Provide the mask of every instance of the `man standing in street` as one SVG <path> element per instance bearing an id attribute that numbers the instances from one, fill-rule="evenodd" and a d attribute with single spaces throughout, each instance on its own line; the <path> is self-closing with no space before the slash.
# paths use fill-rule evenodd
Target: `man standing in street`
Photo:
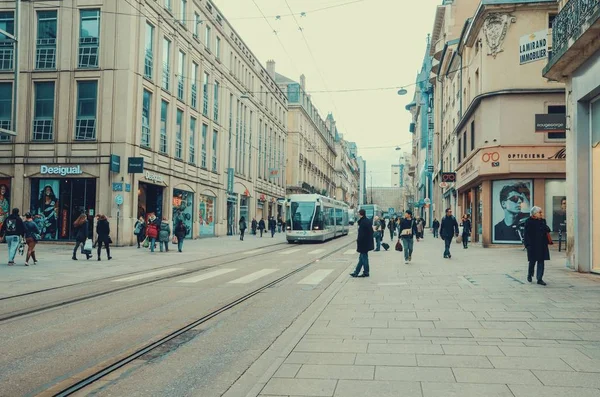
<path id="1" fill-rule="evenodd" d="M 434 220 L 432 224 L 432 226 L 434 238 L 438 238 L 439 229 L 440 225 L 440 222 L 436 219 L 438 218 L 434 218 Z"/>
<path id="2" fill-rule="evenodd" d="M 365 209 L 360 209 L 359 212 L 358 228 L 357 247 L 357 252 L 359 252 L 359 260 L 354 272 L 350 274 L 353 277 L 369 277 L 369 267 L 368 252 L 374 250 L 374 244 L 373 229 L 371 220 L 365 216 L 366 214 Z M 363 273 L 359 275 L 362 267 Z"/>
<path id="3" fill-rule="evenodd" d="M 275 219 L 275 217 L 270 217 L 269 220 L 268 224 L 272 239 L 274 236 L 276 231 L 277 223 Z"/>
<path id="4" fill-rule="evenodd" d="M 440 237 L 444 240 L 445 244 L 444 258 L 451 258 L 450 247 L 453 237 L 458 237 L 459 233 L 459 229 L 458 224 L 456 218 L 452 214 L 452 210 L 449 208 L 447 208 L 445 214 L 446 214 L 442 219 L 440 227 Z"/>

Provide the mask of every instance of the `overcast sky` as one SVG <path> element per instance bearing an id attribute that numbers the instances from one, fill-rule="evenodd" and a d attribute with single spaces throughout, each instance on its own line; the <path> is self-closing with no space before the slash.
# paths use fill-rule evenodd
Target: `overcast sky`
<path id="1" fill-rule="evenodd" d="M 298 81 L 300 74 L 306 75 L 307 90 L 324 119 L 330 111 L 334 114 L 339 129 L 346 139 L 357 142 L 360 154 L 367 162 L 367 185 L 373 175 L 373 186 L 391 186 L 390 165 L 398 162 L 399 153 L 410 152 L 411 135 L 408 131 L 410 116 L 404 106 L 412 101 L 415 80 L 425 52 L 427 34 L 431 32 L 436 7 L 442 0 L 286 0 L 259 0 L 212 0 L 264 66 L 268 59 L 275 59 L 277 72 Z M 398 97 L 396 89 L 378 89 L 386 87 L 397 87 L 407 85 L 408 95 Z M 335 90 L 370 89 L 368 91 L 335 92 Z M 287 4 L 295 14 L 305 12 L 305 16 L 297 15 L 295 21 Z M 402 146 L 402 152 L 394 151 L 396 145 Z M 269 24 L 279 33 L 275 36 Z M 302 27 L 306 41 L 297 25 Z M 260 8 L 268 21 L 262 18 Z"/>

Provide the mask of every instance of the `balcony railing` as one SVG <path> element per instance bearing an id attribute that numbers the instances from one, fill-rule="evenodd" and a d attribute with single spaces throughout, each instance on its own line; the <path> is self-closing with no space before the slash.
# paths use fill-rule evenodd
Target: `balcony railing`
<path id="1" fill-rule="evenodd" d="M 191 105 L 194 109 L 197 108 L 197 88 L 196 84 L 192 84 L 191 89 Z"/>
<path id="2" fill-rule="evenodd" d="M 600 0 L 570 0 L 564 6 L 554 20 L 553 24 L 552 39 L 552 57 L 561 56 L 569 45 L 570 39 L 577 39 L 583 33 L 582 28 L 586 23 L 591 15 L 600 8 Z"/>
<path id="3" fill-rule="evenodd" d="M 153 54 L 151 50 L 146 50 L 145 54 L 144 75 L 147 78 L 151 80 L 153 76 Z"/>
<path id="4" fill-rule="evenodd" d="M 0 119 L 0 128 L 4 129 L 9 130 L 12 128 L 12 124 L 11 119 Z M 10 142 L 12 137 L 9 135 L 0 134 L 0 142 Z"/>
<path id="5" fill-rule="evenodd" d="M 170 91 L 170 69 L 169 64 L 165 63 L 163 66 L 162 86 L 163 90 Z"/>
<path id="6" fill-rule="evenodd" d="M 182 101 L 184 100 L 184 78 L 183 76 L 179 76 L 178 79 L 178 99 Z"/>

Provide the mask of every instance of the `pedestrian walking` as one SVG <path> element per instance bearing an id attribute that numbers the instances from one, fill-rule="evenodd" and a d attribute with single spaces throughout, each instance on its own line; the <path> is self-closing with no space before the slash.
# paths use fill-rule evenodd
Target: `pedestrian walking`
<path id="1" fill-rule="evenodd" d="M 247 227 L 245 217 L 242 216 L 240 219 L 239 223 L 240 235 L 240 241 L 243 241 L 244 239 L 244 234 Z"/>
<path id="2" fill-rule="evenodd" d="M 387 226 L 389 230 L 390 237 L 390 241 L 393 241 L 395 233 L 396 224 L 396 220 L 392 218 L 389 221 Z"/>
<path id="3" fill-rule="evenodd" d="M 525 224 L 524 240 L 529 264 L 527 278 L 528 282 L 532 282 L 535 266 L 537 261 L 537 284 L 545 286 L 547 285 L 543 278 L 545 267 L 545 260 L 550 260 L 550 255 L 548 246 L 551 242 L 551 238 L 549 234 L 550 230 L 543 216 L 543 209 L 537 206 L 533 206 L 530 212 L 530 217 Z"/>
<path id="4" fill-rule="evenodd" d="M 445 214 L 446 214 L 442 219 L 440 226 L 440 235 L 445 243 L 444 258 L 451 259 L 450 247 L 453 237 L 458 237 L 459 231 L 458 223 L 455 218 L 452 214 L 452 210 L 449 208 L 447 208 Z"/>
<path id="5" fill-rule="evenodd" d="M 385 235 L 386 227 L 386 225 L 387 227 L 385 218 L 381 218 L 380 220 L 381 226 L 381 239 L 383 242 Z"/>
<path id="6" fill-rule="evenodd" d="M 412 216 L 412 211 L 408 210 L 405 213 L 404 219 L 401 220 L 399 226 L 399 239 L 402 243 L 404 252 L 405 264 L 407 264 L 412 261 L 412 255 L 414 247 L 414 238 L 416 237 L 418 242 L 420 239 L 417 230 L 417 222 Z"/>
<path id="7" fill-rule="evenodd" d="M 278 233 L 281 233 L 282 231 L 283 221 L 281 216 L 279 216 L 277 220 Z"/>
<path id="8" fill-rule="evenodd" d="M 269 229 L 271 232 L 271 234 L 272 238 L 273 238 L 276 231 L 276 221 L 274 217 L 270 217 L 269 222 Z"/>
<path id="9" fill-rule="evenodd" d="M 373 236 L 375 240 L 376 245 L 374 251 L 380 251 L 381 245 L 382 236 L 381 229 L 381 224 L 380 220 L 378 216 L 375 216 L 373 219 L 372 230 L 373 228 Z"/>
<path id="10" fill-rule="evenodd" d="M 73 250 L 72 260 L 78 260 L 76 256 L 78 248 L 81 246 L 81 253 L 84 254 L 84 248 L 88 235 L 89 228 L 88 223 L 87 216 L 85 213 L 81 213 L 74 223 L 74 228 L 73 232 L 75 237 L 75 246 Z M 89 252 L 85 252 L 86 258 L 88 261 L 91 257 L 91 254 Z"/>
<path id="11" fill-rule="evenodd" d="M 257 234 L 257 229 L 258 225 L 256 220 L 254 217 L 251 222 L 251 226 L 252 234 L 255 235 Z"/>
<path id="12" fill-rule="evenodd" d="M 424 232 L 424 220 L 420 217 L 419 216 L 416 220 L 417 236 L 416 234 L 417 239 L 419 239 L 423 238 Z"/>
<path id="13" fill-rule="evenodd" d="M 146 229 L 146 235 L 149 240 L 149 245 L 151 252 L 154 252 L 156 247 L 156 241 L 158 237 L 159 231 L 159 222 L 155 214 L 151 213 L 149 217 L 148 223 Z"/>
<path id="14" fill-rule="evenodd" d="M 364 209 L 360 209 L 359 212 L 358 228 L 357 245 L 357 252 L 359 252 L 359 260 L 354 272 L 349 275 L 353 277 L 369 277 L 369 265 L 368 252 L 374 250 L 373 226 L 371 220 L 366 217 L 366 213 Z M 362 267 L 362 275 L 360 273 Z"/>
<path id="15" fill-rule="evenodd" d="M 98 221 L 96 226 L 97 240 L 97 260 L 101 262 L 101 250 L 103 245 L 105 246 L 108 261 L 112 259 L 110 253 L 110 245 L 112 242 L 110 235 L 110 225 L 108 220 L 106 216 L 101 213 L 98 217 Z"/>
<path id="16" fill-rule="evenodd" d="M 471 233 L 472 226 L 471 225 L 470 217 L 468 214 L 464 214 L 462 218 L 462 228 L 463 226 L 462 235 L 462 239 L 463 247 L 464 249 L 468 249 L 468 244 Z"/>
<path id="17" fill-rule="evenodd" d="M 171 228 L 167 218 L 163 216 L 162 222 L 160 223 L 158 239 L 159 240 L 159 244 L 160 252 L 163 252 L 163 246 L 165 252 L 169 252 L 168 246 L 169 240 L 170 242 Z"/>
<path id="18" fill-rule="evenodd" d="M 263 231 L 265 230 L 265 223 L 264 219 L 261 218 L 258 224 L 258 228 L 260 232 L 260 236 L 262 239 L 263 235 Z"/>
<path id="19" fill-rule="evenodd" d="M 186 227 L 181 219 L 179 219 L 174 229 L 174 234 L 177 240 L 178 250 L 178 252 L 182 252 L 184 240 L 186 236 L 187 232 L 187 228 Z"/>
<path id="20" fill-rule="evenodd" d="M 14 260 L 21 241 L 25 233 L 25 228 L 22 220 L 19 214 L 19 208 L 14 208 L 9 216 L 4 221 L 0 230 L 0 236 L 7 242 L 8 248 L 8 266 L 12 266 L 15 264 Z"/>
<path id="21" fill-rule="evenodd" d="M 136 235 L 137 239 L 137 249 L 141 248 L 141 245 L 146 237 L 146 224 L 144 218 L 140 216 L 138 220 L 136 222 L 134 226 L 134 235 Z"/>
<path id="22" fill-rule="evenodd" d="M 41 237 L 40 233 L 41 233 L 40 229 L 34 221 L 31 213 L 27 212 L 25 215 L 24 230 L 25 241 L 28 248 L 26 257 L 25 266 L 29 266 L 29 260 L 33 259 L 33 264 L 36 265 L 38 264 L 35 253 L 35 247 L 38 241 Z"/>
<path id="23" fill-rule="evenodd" d="M 433 230 L 433 234 L 434 238 L 439 238 L 439 232 L 440 222 L 436 219 L 438 218 L 434 218 L 432 225 Z"/>

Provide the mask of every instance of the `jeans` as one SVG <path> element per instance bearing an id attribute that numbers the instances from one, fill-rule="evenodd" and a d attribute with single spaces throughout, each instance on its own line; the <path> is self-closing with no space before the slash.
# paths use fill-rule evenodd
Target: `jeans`
<path id="1" fill-rule="evenodd" d="M 76 244 L 73 251 L 73 256 L 75 259 L 77 251 L 80 246 L 81 246 L 81 253 L 84 254 L 84 248 L 85 242 L 80 241 L 76 241 Z"/>
<path id="2" fill-rule="evenodd" d="M 178 252 L 182 252 L 184 240 L 184 238 L 178 238 L 177 242 L 178 248 Z M 243 230 L 242 232 L 242 240 L 243 238 Z"/>
<path id="3" fill-rule="evenodd" d="M 265 229 L 260 229 L 260 236 L 262 239 L 263 235 L 263 230 Z"/>
<path id="4" fill-rule="evenodd" d="M 463 247 L 466 248 L 468 247 L 469 238 L 469 234 L 464 234 L 463 233 L 462 238 Z"/>
<path id="5" fill-rule="evenodd" d="M 451 255 L 450 250 L 450 246 L 452 242 L 452 236 L 448 237 L 444 237 L 445 246 L 444 257 L 450 256 Z"/>
<path id="6" fill-rule="evenodd" d="M 167 242 L 159 242 L 160 252 L 163 252 L 163 245 L 164 247 L 164 251 L 168 252 L 168 247 L 169 241 L 165 241 Z"/>
<path id="7" fill-rule="evenodd" d="M 376 245 L 375 251 L 380 251 L 382 238 L 380 233 L 375 233 L 375 237 Z"/>
<path id="8" fill-rule="evenodd" d="M 434 238 L 438 238 L 439 234 L 439 230 L 435 228 L 433 230 L 433 234 Z"/>
<path id="9" fill-rule="evenodd" d="M 537 280 L 539 281 L 543 280 L 543 277 L 545 268 L 545 264 L 543 260 L 541 261 L 537 261 Z M 529 264 L 528 275 L 533 278 L 534 273 L 534 269 L 536 262 L 534 261 L 530 261 Z"/>
<path id="10" fill-rule="evenodd" d="M 393 241 L 394 239 L 394 231 L 392 230 L 389 231 L 390 237 L 390 241 Z"/>
<path id="11" fill-rule="evenodd" d="M 151 252 L 154 252 L 155 250 L 156 238 L 149 238 L 149 244 Z"/>
<path id="12" fill-rule="evenodd" d="M 8 245 L 8 261 L 9 263 L 13 263 L 18 249 L 20 240 L 20 236 L 16 235 L 12 235 L 14 236 L 6 236 L 5 239 Z"/>
<path id="13" fill-rule="evenodd" d="M 272 230 L 271 228 L 271 234 L 272 238 L 273 238 L 276 231 L 274 227 Z"/>
<path id="14" fill-rule="evenodd" d="M 401 239 L 404 251 L 404 255 L 405 261 L 408 261 L 411 257 L 413 252 L 414 242 L 414 238 L 410 237 L 411 238 L 403 238 Z"/>
<path id="15" fill-rule="evenodd" d="M 363 269 L 363 274 L 368 276 L 369 272 L 369 266 L 368 253 L 360 253 L 359 256 L 359 260 L 354 273 L 356 275 L 360 274 L 361 268 Z"/>

